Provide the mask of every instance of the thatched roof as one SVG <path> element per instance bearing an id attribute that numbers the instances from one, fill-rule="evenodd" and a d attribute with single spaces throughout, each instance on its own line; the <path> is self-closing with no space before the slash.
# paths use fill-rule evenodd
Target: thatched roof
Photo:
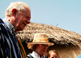
<path id="1" fill-rule="evenodd" d="M 69 31 L 58 27 L 44 24 L 37 23 L 33 23 L 33 22 L 29 24 L 28 24 L 24 30 L 19 32 L 17 32 L 17 37 L 22 41 L 29 42 L 33 40 L 33 37 L 35 33 L 46 33 L 48 36 L 50 42 L 53 42 L 58 45 L 68 45 L 66 46 L 71 45 L 77 46 L 81 41 L 81 35 L 72 31 Z"/>

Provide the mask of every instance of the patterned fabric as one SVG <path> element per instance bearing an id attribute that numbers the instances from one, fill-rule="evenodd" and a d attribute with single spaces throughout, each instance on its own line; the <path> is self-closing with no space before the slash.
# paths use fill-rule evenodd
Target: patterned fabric
<path id="1" fill-rule="evenodd" d="M 26 58 L 26 53 L 24 48 L 20 40 L 18 39 L 19 46 L 22 54 L 23 58 Z"/>
<path id="2" fill-rule="evenodd" d="M 5 23 L 0 19 L 0 58 L 22 58 L 22 56 L 19 46 L 18 41 L 15 35 L 15 32 L 14 31 L 9 29 Z"/>

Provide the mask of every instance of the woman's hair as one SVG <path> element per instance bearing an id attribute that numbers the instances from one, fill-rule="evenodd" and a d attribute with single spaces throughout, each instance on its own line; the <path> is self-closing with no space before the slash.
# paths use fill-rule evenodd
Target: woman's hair
<path id="1" fill-rule="evenodd" d="M 58 57 L 58 54 L 56 50 L 50 50 L 47 54 L 48 57 L 50 57 L 51 52 L 53 52 L 57 54 Z"/>
<path id="2" fill-rule="evenodd" d="M 32 50 L 35 51 L 36 47 L 37 44 L 36 44 L 32 46 Z"/>
<path id="3" fill-rule="evenodd" d="M 35 51 L 36 47 L 37 44 L 33 44 L 31 45 L 27 45 L 28 49 L 30 49 L 34 51 Z"/>

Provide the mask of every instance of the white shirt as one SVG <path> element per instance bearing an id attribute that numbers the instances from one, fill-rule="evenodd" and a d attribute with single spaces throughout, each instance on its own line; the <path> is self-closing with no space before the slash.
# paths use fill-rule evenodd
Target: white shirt
<path id="1" fill-rule="evenodd" d="M 41 55 L 38 55 L 34 50 L 31 54 L 31 56 L 35 57 L 34 58 L 45 58 L 45 55 L 44 55 L 41 57 L 39 56 Z"/>

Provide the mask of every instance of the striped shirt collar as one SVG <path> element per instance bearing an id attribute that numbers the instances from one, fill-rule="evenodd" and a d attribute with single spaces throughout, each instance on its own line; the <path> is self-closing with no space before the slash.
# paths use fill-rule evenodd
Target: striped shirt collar
<path id="1" fill-rule="evenodd" d="M 3 20 L 6 25 L 7 25 L 9 29 L 15 31 L 15 29 L 13 25 L 5 18 Z"/>
<path id="2" fill-rule="evenodd" d="M 41 57 L 39 56 L 41 55 L 39 55 L 34 51 L 30 54 L 35 58 L 45 58 L 45 55 L 44 55 Z"/>

